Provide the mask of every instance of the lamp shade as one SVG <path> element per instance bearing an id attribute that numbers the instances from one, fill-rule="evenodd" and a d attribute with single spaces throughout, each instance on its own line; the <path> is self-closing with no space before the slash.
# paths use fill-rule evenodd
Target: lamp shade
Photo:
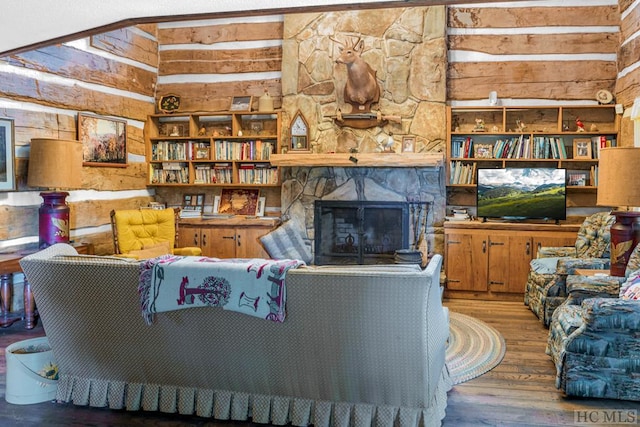
<path id="1" fill-rule="evenodd" d="M 640 185 L 636 184 L 640 171 L 640 148 L 634 147 L 621 147 L 619 148 L 604 148 L 600 150 L 599 156 L 597 200 L 597 205 L 602 206 L 615 207 L 640 207 Z"/>
<path id="2" fill-rule="evenodd" d="M 31 143 L 27 183 L 29 187 L 41 187 L 51 189 L 73 189 L 82 187 L 82 175 L 81 177 L 83 159 L 82 150 L 82 143 L 75 140 L 54 139 L 46 138 L 33 138 Z"/>
<path id="3" fill-rule="evenodd" d="M 634 211 L 629 211 L 628 207 L 635 207 L 640 206 L 640 187 L 637 183 L 637 176 L 640 165 L 640 148 L 630 147 L 623 147 L 619 148 L 605 148 L 600 150 L 599 157 L 597 198 L 597 205 L 624 209 L 612 212 L 615 217 L 615 222 L 610 228 L 611 244 L 610 250 L 611 260 L 610 270 L 611 275 L 621 277 L 625 276 L 626 267 L 633 250 L 640 240 L 640 225 L 637 221 L 640 217 L 640 212 Z"/>

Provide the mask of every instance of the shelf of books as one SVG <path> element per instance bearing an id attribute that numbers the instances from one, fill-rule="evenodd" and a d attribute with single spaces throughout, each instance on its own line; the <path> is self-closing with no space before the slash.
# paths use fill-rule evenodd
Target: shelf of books
<path id="1" fill-rule="evenodd" d="M 269 162 L 271 155 L 278 152 L 280 129 L 280 112 L 266 113 L 230 112 L 220 113 L 150 115 L 147 123 L 149 136 L 146 141 L 148 148 L 149 185 L 177 185 L 278 186 L 280 182 L 279 169 Z"/>
<path id="2" fill-rule="evenodd" d="M 593 105 L 589 106 L 516 107 L 448 107 L 447 181 L 449 186 L 475 187 L 475 176 L 478 168 L 535 167 L 554 167 L 567 169 L 567 184 L 572 188 L 596 189 L 597 183 L 597 168 L 600 148 L 615 147 L 617 142 L 620 118 L 613 105 Z"/>

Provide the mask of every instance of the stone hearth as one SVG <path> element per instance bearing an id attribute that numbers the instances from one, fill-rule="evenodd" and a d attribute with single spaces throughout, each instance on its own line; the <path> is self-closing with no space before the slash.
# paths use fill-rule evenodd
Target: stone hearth
<path id="1" fill-rule="evenodd" d="M 381 167 L 361 167 L 353 168 L 331 167 L 284 167 L 281 200 L 283 216 L 297 219 L 306 229 L 306 238 L 313 251 L 315 238 L 314 223 L 314 206 L 316 200 L 374 201 L 418 202 L 430 205 L 425 228 L 428 253 L 443 253 L 442 244 L 442 225 L 445 216 L 446 196 L 443 167 L 436 167 L 395 168 Z M 410 221 L 409 240 L 410 247 L 415 244 L 415 231 L 413 221 Z"/>

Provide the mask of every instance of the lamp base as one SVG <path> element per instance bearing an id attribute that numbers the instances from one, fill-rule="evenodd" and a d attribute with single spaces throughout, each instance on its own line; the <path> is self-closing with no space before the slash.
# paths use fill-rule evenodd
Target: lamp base
<path id="1" fill-rule="evenodd" d="M 616 221 L 612 226 L 610 231 L 611 235 L 611 276 L 624 277 L 627 264 L 633 250 L 640 240 L 640 225 L 637 221 L 640 216 L 640 212 L 634 211 L 616 211 L 611 214 L 615 216 Z"/>
<path id="2" fill-rule="evenodd" d="M 69 217 L 70 209 L 65 200 L 69 193 L 67 192 L 43 192 L 39 195 L 44 199 L 39 209 L 39 248 L 42 249 L 57 243 L 69 243 Z"/>

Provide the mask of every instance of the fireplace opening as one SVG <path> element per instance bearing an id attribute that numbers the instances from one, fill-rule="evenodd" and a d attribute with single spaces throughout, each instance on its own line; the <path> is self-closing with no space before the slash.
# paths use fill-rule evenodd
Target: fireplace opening
<path id="1" fill-rule="evenodd" d="M 315 250 L 314 262 L 316 265 L 335 264 L 372 264 L 393 263 L 395 250 L 408 248 L 409 240 L 409 204 L 405 202 L 316 200 L 314 208 Z"/>

